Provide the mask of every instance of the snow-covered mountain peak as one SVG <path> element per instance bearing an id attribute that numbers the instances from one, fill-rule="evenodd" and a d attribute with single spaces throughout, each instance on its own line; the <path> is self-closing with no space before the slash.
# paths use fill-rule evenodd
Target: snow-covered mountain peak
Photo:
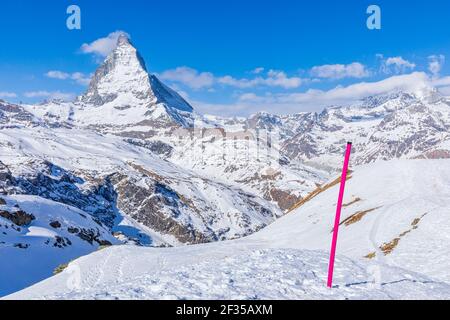
<path id="1" fill-rule="evenodd" d="M 129 38 L 126 34 L 123 33 L 119 35 L 117 43 L 117 46 L 126 45 L 131 45 L 131 42 Z"/>
<path id="2" fill-rule="evenodd" d="M 117 48 L 109 55 L 96 71 L 92 79 L 88 90 L 84 95 L 80 97 L 80 101 L 90 105 L 99 106 L 114 102 L 115 104 L 134 103 L 150 103 L 154 97 L 152 94 L 148 75 L 144 61 L 137 50 L 125 36 L 121 35 L 118 40 Z"/>
<path id="3" fill-rule="evenodd" d="M 154 75 L 149 74 L 144 60 L 127 36 L 123 34 L 118 39 L 116 48 L 97 69 L 85 94 L 78 98 L 78 103 L 81 107 L 75 118 L 86 124 L 103 124 L 126 125 L 138 124 L 144 121 L 155 124 L 156 126 L 163 125 L 164 127 L 191 126 L 193 108 L 177 93 L 164 84 Z"/>

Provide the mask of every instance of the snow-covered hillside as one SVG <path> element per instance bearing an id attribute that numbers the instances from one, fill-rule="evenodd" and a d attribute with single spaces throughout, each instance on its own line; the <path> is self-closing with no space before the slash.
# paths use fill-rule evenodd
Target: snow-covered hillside
<path id="1" fill-rule="evenodd" d="M 448 160 L 404 160 L 378 163 L 355 168 L 348 183 L 342 228 L 340 234 L 334 286 L 332 290 L 326 289 L 326 276 L 329 250 L 338 186 L 330 187 L 291 213 L 254 235 L 238 240 L 176 248 L 140 248 L 129 246 L 116 246 L 79 259 L 71 264 L 69 270 L 7 298 L 21 299 L 38 298 L 61 299 L 126 299 L 192 298 L 209 299 L 272 299 L 446 299 L 450 297 L 448 249 L 449 237 L 448 206 L 450 165 Z"/>
<path id="2" fill-rule="evenodd" d="M 0 253 L 2 258 L 0 264 L 0 296 L 19 290 L 51 276 L 55 268 L 83 255 L 93 252 L 100 247 L 120 243 L 112 235 L 108 229 L 95 220 L 87 213 L 75 208 L 38 197 L 17 195 L 15 196 L 0 196 Z"/>
<path id="3" fill-rule="evenodd" d="M 236 242 L 230 243 L 199 245 L 184 248 L 154 249 L 125 246 L 113 247 L 82 258 L 71 264 L 67 271 L 23 291 L 4 298 L 7 299 L 226 299 L 376 299 L 447 299 L 450 295 L 450 285 L 432 280 L 425 276 L 401 269 L 382 265 L 382 270 L 386 274 L 379 286 L 373 283 L 375 278 L 370 265 L 357 263 L 345 257 L 338 257 L 335 282 L 337 286 L 331 290 L 326 287 L 327 254 L 322 251 L 315 251 L 284 249 L 268 249 L 260 245 L 251 245 Z"/>
<path id="4" fill-rule="evenodd" d="M 365 260 L 385 263 L 424 274 L 442 281 L 450 282 L 449 266 L 450 240 L 450 160 L 399 160 L 383 162 L 357 167 L 347 184 L 339 234 L 338 252 L 355 260 Z M 274 239 L 282 246 L 318 250 L 329 250 L 331 232 L 333 228 L 335 208 L 339 186 L 337 185 L 318 195 L 294 211 L 252 237 L 257 240 Z"/>

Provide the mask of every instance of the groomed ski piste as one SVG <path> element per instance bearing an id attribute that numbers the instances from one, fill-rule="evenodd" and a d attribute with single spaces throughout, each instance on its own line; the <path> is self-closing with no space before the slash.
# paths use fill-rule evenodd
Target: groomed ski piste
<path id="1" fill-rule="evenodd" d="M 170 248 L 151 248 L 123 245 L 109 247 L 73 261 L 63 272 L 24 290 L 8 296 L 4 299 L 385 299 L 450 299 L 450 293 L 450 245 L 450 160 L 396 160 L 376 163 L 353 168 L 347 184 L 335 266 L 334 288 L 328 290 L 326 283 L 330 242 L 339 185 L 335 184 L 321 190 L 295 210 L 253 235 L 236 240 Z"/>

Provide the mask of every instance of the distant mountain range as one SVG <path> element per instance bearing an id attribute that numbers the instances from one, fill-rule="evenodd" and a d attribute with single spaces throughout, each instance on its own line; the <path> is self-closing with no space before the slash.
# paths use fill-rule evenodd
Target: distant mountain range
<path id="1" fill-rule="evenodd" d="M 73 102 L 51 101 L 36 105 L 18 105 L 0 100 L 0 250 L 8 253 L 8 264 L 0 261 L 0 283 L 13 282 L 17 273 L 31 273 L 24 282 L 8 285 L 0 290 L 1 296 L 50 276 L 57 265 L 92 251 L 103 245 L 125 243 L 143 246 L 175 246 L 219 241 L 240 238 L 256 232 L 280 218 L 319 186 L 335 176 L 339 169 L 346 142 L 354 142 L 353 166 L 394 159 L 450 159 L 450 101 L 435 89 L 425 87 L 416 92 L 394 92 L 388 95 L 369 97 L 354 105 L 329 107 L 320 113 L 303 113 L 287 116 L 259 113 L 247 118 L 224 118 L 198 114 L 186 100 L 147 71 L 144 61 L 127 37 L 121 35 L 116 48 L 96 71 L 86 93 Z M 24 256 L 35 256 L 42 253 L 46 262 L 32 271 L 33 265 L 22 263 Z M 66 210 L 78 218 L 66 220 Z"/>

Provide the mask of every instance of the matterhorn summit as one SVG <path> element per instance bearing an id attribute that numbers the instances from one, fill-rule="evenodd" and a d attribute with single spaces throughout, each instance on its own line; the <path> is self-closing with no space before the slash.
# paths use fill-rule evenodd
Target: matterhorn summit
<path id="1" fill-rule="evenodd" d="M 117 46 L 96 71 L 85 94 L 78 98 L 78 102 L 84 111 L 77 115 L 85 121 L 106 124 L 135 124 L 144 120 L 165 118 L 174 121 L 183 126 L 187 126 L 193 109 L 180 95 L 165 85 L 155 76 L 148 73 L 144 60 L 126 35 L 122 34 L 118 37 Z"/>
<path id="2" fill-rule="evenodd" d="M 96 71 L 91 81 L 88 91 L 81 97 L 81 101 L 92 105 L 99 106 L 114 102 L 117 106 L 122 103 L 131 103 L 146 104 L 152 102 L 155 98 L 151 93 L 150 80 L 143 60 L 136 49 L 125 35 L 121 35 L 118 40 L 116 49 L 109 55 L 103 63 Z"/>

